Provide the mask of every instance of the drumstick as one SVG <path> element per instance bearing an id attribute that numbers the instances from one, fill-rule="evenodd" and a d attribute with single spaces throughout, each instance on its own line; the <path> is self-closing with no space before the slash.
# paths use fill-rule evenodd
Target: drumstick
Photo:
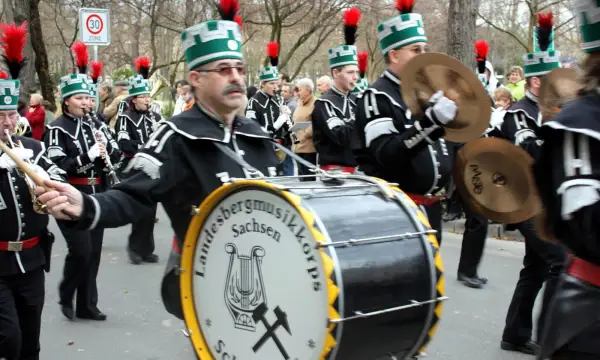
<path id="1" fill-rule="evenodd" d="M 50 191 L 55 189 L 48 188 L 44 184 L 44 179 L 41 177 L 32 169 L 21 159 L 2 141 L 0 141 L 0 149 L 8 155 L 16 164 L 19 169 L 20 170 L 29 177 L 31 178 L 36 185 L 45 189 L 45 191 Z M 75 220 L 78 218 L 64 210 L 62 210 L 63 214 L 64 214 L 71 218 L 71 220 Z"/>

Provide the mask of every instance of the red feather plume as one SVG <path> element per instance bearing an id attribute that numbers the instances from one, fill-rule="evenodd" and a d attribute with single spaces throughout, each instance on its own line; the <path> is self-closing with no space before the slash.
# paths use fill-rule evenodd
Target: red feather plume
<path id="1" fill-rule="evenodd" d="M 360 9 L 359 9 L 355 7 L 350 9 L 349 9 L 344 12 L 344 26 L 354 26 L 354 27 L 358 26 L 358 23 L 360 19 L 361 15 Z"/>
<path id="2" fill-rule="evenodd" d="M 360 52 L 356 55 L 358 55 L 358 66 L 361 78 L 364 78 L 364 74 L 366 73 L 368 65 L 368 52 Z"/>
<path id="3" fill-rule="evenodd" d="M 271 66 L 277 67 L 278 63 L 279 45 L 277 42 L 269 42 L 267 45 L 267 55 L 269 58 Z"/>
<path id="4" fill-rule="evenodd" d="M 415 1 L 416 0 L 396 0 L 396 7 L 398 11 L 402 14 L 412 13 L 414 7 Z"/>
<path id="5" fill-rule="evenodd" d="M 75 57 L 75 62 L 81 74 L 87 73 L 87 68 L 89 60 L 88 47 L 81 41 L 77 41 L 72 45 L 71 49 Z"/>
<path id="6" fill-rule="evenodd" d="M 3 57 L 10 74 L 13 79 L 18 79 L 20 71 L 25 64 L 24 49 L 29 35 L 27 30 L 28 26 L 28 22 L 24 22 L 19 26 L 13 23 L 9 24 L 1 24 L 0 29 L 2 33 L 0 37 L 1 46 L 4 52 Z"/>
<path id="7" fill-rule="evenodd" d="M 240 28 L 240 29 L 242 28 L 243 20 L 242 16 L 238 15 L 236 15 L 234 19 L 234 20 L 238 25 Z"/>
<path id="8" fill-rule="evenodd" d="M 135 64 L 136 72 L 141 75 L 144 79 L 148 79 L 149 75 L 150 65 L 151 62 L 150 57 L 137 57 L 139 58 L 135 59 Z"/>
<path id="9" fill-rule="evenodd" d="M 1 80 L 5 80 L 8 79 L 8 74 L 4 71 L 0 71 L 0 78 Z"/>
<path id="10" fill-rule="evenodd" d="M 239 10 L 239 1 L 237 0 L 220 0 L 219 3 L 219 12 L 221 16 L 222 19 L 225 20 L 234 21 L 236 15 Z"/>
<path id="11" fill-rule="evenodd" d="M 489 46 L 487 42 L 483 40 L 479 40 L 474 43 L 477 65 L 479 74 L 483 74 L 485 72 L 485 68 L 487 57 L 489 50 Z"/>
<path id="12" fill-rule="evenodd" d="M 537 19 L 538 25 L 540 28 L 551 29 L 553 26 L 553 14 L 550 12 L 545 14 L 540 12 L 541 13 L 537 13 Z"/>
<path id="13" fill-rule="evenodd" d="M 91 69 L 91 73 L 90 76 L 92 79 L 94 84 L 95 84 L 99 81 L 98 80 L 102 73 L 103 67 L 103 66 L 102 62 L 91 62 L 90 65 Z"/>
<path id="14" fill-rule="evenodd" d="M 545 14 L 540 12 L 541 13 L 537 13 L 537 20 L 538 24 L 537 33 L 537 38 L 539 47 L 541 51 L 546 51 L 550 45 L 552 41 L 553 16 L 551 12 Z"/>

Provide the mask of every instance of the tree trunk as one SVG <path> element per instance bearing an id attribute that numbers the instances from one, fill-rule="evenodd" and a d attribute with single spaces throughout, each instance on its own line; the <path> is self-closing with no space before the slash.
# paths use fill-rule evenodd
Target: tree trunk
<path id="1" fill-rule="evenodd" d="M 475 65 L 474 47 L 473 46 L 475 40 L 477 12 L 479 6 L 480 0 L 450 0 L 448 13 L 447 48 L 448 55 L 454 57 L 462 62 L 470 68 L 474 69 Z"/>
<path id="2" fill-rule="evenodd" d="M 55 113 L 56 109 L 54 94 L 54 82 L 49 71 L 49 67 L 48 56 L 42 33 L 39 9 L 39 0 L 29 0 L 30 6 L 30 21 L 29 25 L 32 47 L 35 53 L 35 68 L 37 72 L 41 89 L 41 93 L 44 99 L 49 101 L 51 105 L 50 110 Z"/>

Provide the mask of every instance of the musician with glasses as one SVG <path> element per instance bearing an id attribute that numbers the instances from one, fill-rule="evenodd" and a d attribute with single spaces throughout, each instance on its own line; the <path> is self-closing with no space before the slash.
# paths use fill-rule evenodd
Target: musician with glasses
<path id="1" fill-rule="evenodd" d="M 534 172 L 539 194 L 545 209 L 545 226 L 540 226 L 553 240 L 566 246 L 573 254 L 561 273 L 546 319 L 546 327 L 540 342 L 541 350 L 538 359 L 567 360 L 591 360 L 600 358 L 600 321 L 598 315 L 600 311 L 600 205 L 600 90 L 600 34 L 598 30 L 600 6 L 595 0 L 574 0 L 573 5 L 575 14 L 579 20 L 579 27 L 582 37 L 582 48 L 587 54 L 582 70 L 580 88 L 577 98 L 566 105 L 551 119 L 543 124 L 538 133 L 543 142 L 538 159 L 534 167 Z"/>
<path id="2" fill-rule="evenodd" d="M 360 169 L 369 175 L 381 178 L 398 184 L 416 204 L 424 206 L 431 225 L 437 232 L 437 240 L 441 244 L 442 237 L 442 208 L 439 201 L 445 197 L 442 193 L 451 178 L 454 150 L 441 138 L 444 134 L 444 126 L 455 119 L 457 108 L 455 103 L 444 96 L 441 90 L 432 96 L 424 116 L 418 119 L 413 118 L 402 97 L 400 75 L 409 61 L 416 56 L 427 51 L 427 39 L 423 25 L 422 15 L 411 12 L 414 5 L 412 1 L 397 2 L 400 14 L 379 24 L 378 29 L 380 47 L 388 67 L 380 78 L 361 94 L 357 102 L 355 155 Z"/>
<path id="3" fill-rule="evenodd" d="M 210 194 L 231 178 L 251 177 L 255 172 L 247 166 L 241 166 L 244 162 L 267 176 L 274 176 L 278 161 L 275 155 L 270 134 L 265 133 L 256 121 L 236 115 L 244 99 L 245 87 L 244 78 L 246 71 L 241 47 L 242 41 L 239 25 L 233 21 L 236 14 L 229 11 L 233 6 L 221 10 L 224 20 L 211 20 L 188 28 L 182 34 L 189 79 L 196 101 L 195 106 L 163 123 L 128 164 L 124 171 L 128 175 L 120 184 L 101 194 L 90 195 L 81 193 L 71 186 L 52 183 L 47 184 L 57 190 L 47 192 L 40 196 L 40 200 L 47 204 L 49 211 L 58 218 L 68 220 L 60 210 L 65 209 L 80 219 L 73 225 L 80 229 L 109 228 L 119 227 L 138 220 L 157 203 L 161 202 L 170 220 L 180 249 L 192 216 L 192 208 L 197 206 Z M 182 319 L 181 303 L 178 298 L 173 308 L 168 309 L 175 315 Z"/>
<path id="4" fill-rule="evenodd" d="M 114 147 L 114 142 L 107 141 L 110 137 L 106 125 L 92 119 L 88 114 L 89 110 L 90 84 L 86 75 L 87 69 L 87 46 L 78 41 L 73 47 L 80 73 L 61 77 L 59 85 L 62 96 L 62 115 L 47 126 L 43 139 L 48 149 L 48 157 L 67 173 L 69 183 L 84 193 L 89 194 L 102 193 L 108 186 L 108 178 L 106 156 L 114 165 L 120 156 L 120 150 Z M 78 318 L 102 321 L 106 319 L 106 315 L 97 308 L 98 300 L 97 277 L 100 264 L 104 230 L 100 227 L 89 230 L 73 228 L 68 222 L 58 221 L 58 225 L 67 243 L 68 251 L 65 261 L 62 280 L 59 286 L 59 304 L 63 315 L 70 320 Z M 75 309 L 72 301 L 76 295 Z"/>
<path id="5" fill-rule="evenodd" d="M 146 57 L 139 57 L 135 62 L 137 74 L 129 78 L 130 88 L 129 93 L 130 97 L 128 109 L 119 116 L 116 126 L 117 138 L 122 154 L 121 168 L 126 169 L 130 161 L 134 156 L 149 140 L 153 132 L 157 129 L 162 118 L 159 113 L 150 110 L 150 85 L 148 81 L 150 68 L 150 59 Z M 128 239 L 128 254 L 131 263 L 137 265 L 143 262 L 152 263 L 157 263 L 159 259 L 158 255 L 154 254 L 155 247 L 154 234 L 154 227 L 157 207 L 155 206 L 132 225 L 131 233 Z M 126 172 L 121 176 L 121 180 L 127 176 Z"/>
<path id="6" fill-rule="evenodd" d="M 50 271 L 50 255 L 53 236 L 47 229 L 49 217 L 41 207 L 36 205 L 36 199 L 26 175 L 17 169 L 15 162 L 0 149 L 0 359 L 39 359 L 41 318 L 45 296 L 45 279 L 44 270 Z M 0 72 L 0 141 L 39 175 L 44 178 L 65 181 L 64 174 L 47 156 L 44 144 L 33 139 L 14 135 L 19 115 L 17 111 L 20 83 L 18 79 L 19 71 L 22 67 L 22 60 L 12 56 L 22 52 L 6 51 L 13 43 L 6 38 L 18 33 L 18 41 L 27 37 L 27 23 L 20 27 L 2 24 L 4 34 L 0 39 L 7 55 L 4 59 L 4 64 L 11 74 L 11 80 L 5 72 Z"/>

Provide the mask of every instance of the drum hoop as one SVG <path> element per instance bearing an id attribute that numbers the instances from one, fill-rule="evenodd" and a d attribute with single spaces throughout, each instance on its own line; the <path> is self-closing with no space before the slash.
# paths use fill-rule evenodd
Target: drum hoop
<path id="1" fill-rule="evenodd" d="M 439 274 L 439 278 L 436 279 L 436 290 L 438 298 L 445 296 L 445 287 L 444 268 L 439 245 L 437 238 L 433 233 L 428 235 L 425 235 L 428 242 L 432 245 L 434 252 L 433 256 L 435 269 Z M 441 318 L 443 310 L 443 302 L 441 301 L 434 305 L 433 315 L 437 318 L 429 324 L 425 325 L 429 327 L 425 330 L 423 339 L 421 344 L 415 344 L 415 346 L 419 346 L 418 353 L 423 352 L 437 331 L 439 322 Z M 399 187 L 390 185 L 393 190 L 402 195 L 401 197 L 397 197 L 397 202 L 402 202 L 412 207 L 417 211 L 413 219 L 413 220 L 423 226 L 431 229 L 431 225 L 426 215 L 416 203 L 403 191 Z M 378 178 L 373 178 L 377 180 L 385 182 L 385 180 Z"/>
<path id="2" fill-rule="evenodd" d="M 228 195 L 242 188 L 253 187 L 264 188 L 281 197 L 298 211 L 300 216 L 316 241 L 320 243 L 328 242 L 327 238 L 314 226 L 315 215 L 309 210 L 301 206 L 302 198 L 267 181 L 261 180 L 236 180 L 235 182 L 226 184 L 218 188 L 206 197 L 199 207 L 198 215 L 192 217 L 186 233 L 182 249 L 181 260 L 180 289 L 184 320 L 196 355 L 203 360 L 211 360 L 215 359 L 210 351 L 199 324 L 194 300 L 193 287 L 193 275 L 192 271 L 196 248 L 199 241 L 200 230 L 216 206 Z M 328 319 L 339 319 L 340 316 L 334 307 L 339 290 L 331 278 L 334 268 L 334 262 L 324 250 L 324 248 L 319 248 L 327 284 L 326 289 L 328 301 Z M 336 326 L 332 323 L 328 327 L 323 349 L 319 359 L 324 359 L 336 345 L 336 341 L 333 332 Z"/>

